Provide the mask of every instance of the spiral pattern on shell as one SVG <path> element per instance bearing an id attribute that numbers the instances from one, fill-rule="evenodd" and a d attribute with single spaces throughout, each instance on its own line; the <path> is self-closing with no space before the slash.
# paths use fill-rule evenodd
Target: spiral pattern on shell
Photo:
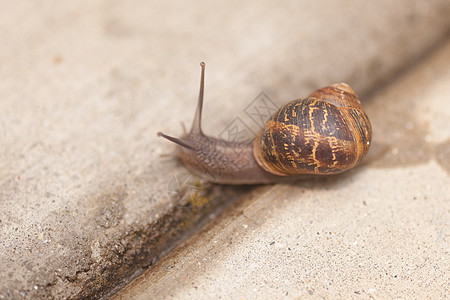
<path id="1" fill-rule="evenodd" d="M 349 169 L 358 164 L 368 151 L 371 141 L 371 125 L 369 119 L 362 109 L 361 102 L 353 90 L 346 83 L 339 83 L 318 90 L 307 97 L 288 103 L 272 116 L 258 135 L 254 142 L 253 152 L 258 164 L 268 172 L 278 175 L 291 175 L 308 174 L 323 175 L 339 173 Z"/>

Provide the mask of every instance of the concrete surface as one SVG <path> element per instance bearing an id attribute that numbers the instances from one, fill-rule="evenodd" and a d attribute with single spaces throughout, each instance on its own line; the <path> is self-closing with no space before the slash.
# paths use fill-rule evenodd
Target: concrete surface
<path id="1" fill-rule="evenodd" d="M 0 21 L 0 140 L 2 144 L 0 155 L 0 299 L 65 298 L 96 298 L 122 286 L 131 278 L 153 263 L 199 223 L 216 213 L 219 208 L 250 189 L 197 184 L 195 190 L 177 185 L 173 178 L 186 174 L 183 167 L 174 159 L 160 156 L 175 149 L 155 134 L 160 130 L 175 135 L 182 134 L 180 122 L 191 123 L 198 88 L 200 60 L 207 61 L 205 117 L 204 124 L 206 133 L 217 135 L 237 116 L 244 116 L 243 109 L 263 90 L 278 104 L 305 95 L 315 88 L 337 81 L 348 81 L 361 95 L 365 94 L 441 43 L 448 33 L 450 8 L 447 0 L 363 3 L 359 1 L 287 2 L 267 1 L 263 3 L 230 1 L 217 4 L 205 1 L 160 3 L 151 1 L 90 1 L 41 1 L 1 2 Z M 441 143 L 441 153 L 447 149 L 446 136 Z M 347 181 L 337 181 L 336 194 Z M 441 112 L 438 106 L 433 111 Z"/>
<path id="2" fill-rule="evenodd" d="M 365 165 L 349 173 L 327 179 L 259 187 L 235 203 L 200 232 L 175 249 L 112 299 L 327 299 L 448 299 L 450 292 L 449 222 L 450 218 L 450 121 L 450 41 L 438 52 L 384 89 L 379 89 L 366 106 L 374 128 L 374 152 Z"/>

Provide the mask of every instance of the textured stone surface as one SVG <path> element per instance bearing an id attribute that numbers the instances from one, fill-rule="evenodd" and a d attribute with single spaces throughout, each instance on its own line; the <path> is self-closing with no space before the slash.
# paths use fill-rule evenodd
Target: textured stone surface
<path id="1" fill-rule="evenodd" d="M 143 275 L 112 299 L 201 299 L 222 298 L 233 299 L 277 299 L 281 298 L 304 299 L 445 299 L 449 296 L 450 260 L 448 251 L 450 210 L 450 131 L 447 123 L 450 118 L 450 40 L 446 46 L 388 87 L 378 91 L 366 107 L 374 126 L 374 150 L 365 165 L 351 172 L 328 179 L 260 187 L 256 188 L 229 208 L 212 223 L 161 260 Z"/>
<path id="2" fill-rule="evenodd" d="M 137 1 L 100 1 L 89 3 L 74 1 L 2 2 L 0 14 L 0 139 L 2 146 L 0 152 L 0 237 L 0 298 L 12 298 L 97 296 L 121 284 L 132 274 L 149 265 L 204 217 L 212 213 L 222 200 L 230 199 L 246 190 L 217 187 L 206 192 L 200 184 L 193 194 L 180 190 L 173 176 L 187 174 L 176 160 L 160 156 L 175 149 L 155 134 L 159 130 L 176 135 L 182 132 L 180 122 L 191 122 L 198 89 L 199 71 L 198 62 L 207 61 L 205 132 L 218 135 L 237 116 L 244 116 L 243 109 L 263 90 L 275 101 L 281 103 L 308 93 L 314 88 L 337 81 L 348 81 L 359 93 L 367 92 L 437 44 L 448 33 L 449 9 L 447 0 L 362 3 L 358 1 L 293 2 L 244 2 L 232 1 L 216 4 L 206 1 L 161 3 Z M 446 152 L 445 139 L 441 139 L 441 153 Z"/>

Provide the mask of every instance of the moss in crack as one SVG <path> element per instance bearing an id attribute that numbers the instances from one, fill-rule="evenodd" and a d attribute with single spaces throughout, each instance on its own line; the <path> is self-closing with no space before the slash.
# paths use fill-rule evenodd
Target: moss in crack
<path id="1" fill-rule="evenodd" d="M 196 180 L 193 185 L 195 187 L 190 189 L 186 203 L 182 207 L 183 210 L 185 210 L 185 215 L 183 219 L 178 224 L 176 228 L 173 233 L 173 235 L 178 235 L 193 229 L 200 220 L 201 217 L 211 212 L 213 208 L 211 196 L 206 193 L 203 185 L 200 180 Z"/>

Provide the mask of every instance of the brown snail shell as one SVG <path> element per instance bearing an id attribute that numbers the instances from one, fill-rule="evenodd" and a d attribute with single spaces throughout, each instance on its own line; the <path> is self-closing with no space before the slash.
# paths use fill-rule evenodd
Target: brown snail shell
<path id="1" fill-rule="evenodd" d="M 308 97 L 292 101 L 281 108 L 271 117 L 255 140 L 253 153 L 259 165 L 272 174 L 284 176 L 290 175 L 307 174 L 323 175 L 340 173 L 353 167 L 365 156 L 369 148 L 371 140 L 371 126 L 367 116 L 362 109 L 360 100 L 350 86 L 344 83 L 339 83 L 317 90 Z"/>

